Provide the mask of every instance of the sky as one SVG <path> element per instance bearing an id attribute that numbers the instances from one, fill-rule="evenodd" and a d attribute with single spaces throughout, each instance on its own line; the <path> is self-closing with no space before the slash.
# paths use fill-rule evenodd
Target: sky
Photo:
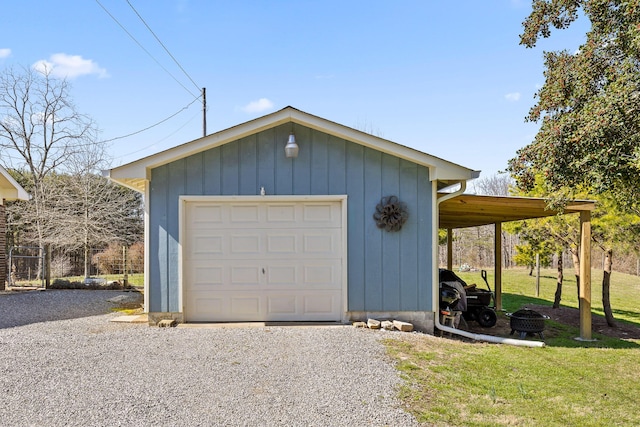
<path id="1" fill-rule="evenodd" d="M 48 66 L 56 76 L 71 82 L 71 97 L 79 111 L 92 117 L 100 129 L 99 139 L 107 142 L 113 168 L 203 136 L 201 88 L 207 88 L 207 134 L 228 128 L 289 106 L 482 172 L 481 178 L 503 171 L 518 149 L 532 142 L 539 125 L 524 121 L 544 80 L 543 51 L 566 49 L 574 52 L 584 40 L 588 24 L 583 18 L 568 30 L 556 31 L 532 50 L 518 44 L 523 22 L 531 8 L 531 0 L 404 0 L 233 0 L 23 0 L 3 3 L 0 30 L 0 68 Z"/>

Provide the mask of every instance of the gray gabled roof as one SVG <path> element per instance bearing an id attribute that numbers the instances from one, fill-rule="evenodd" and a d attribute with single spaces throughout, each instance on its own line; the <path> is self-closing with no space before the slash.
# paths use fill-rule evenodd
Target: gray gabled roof
<path id="1" fill-rule="evenodd" d="M 448 186 L 460 181 L 473 179 L 479 177 L 479 172 L 419 151 L 319 117 L 288 106 L 278 111 L 238 125 L 180 145 L 121 166 L 105 171 L 105 175 L 116 182 L 144 193 L 145 184 L 150 178 L 150 173 L 152 169 L 201 152 L 286 123 L 292 122 L 404 159 L 429 168 L 431 180 L 438 180 L 440 188 Z"/>

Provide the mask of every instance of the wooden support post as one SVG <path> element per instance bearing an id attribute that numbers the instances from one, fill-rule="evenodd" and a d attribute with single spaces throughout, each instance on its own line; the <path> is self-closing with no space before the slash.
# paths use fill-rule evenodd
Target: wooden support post
<path id="1" fill-rule="evenodd" d="M 495 233 L 494 237 L 495 243 L 495 253 L 494 260 L 495 264 L 494 287 L 496 310 L 502 310 L 502 300 L 501 296 L 502 290 L 502 242 L 501 233 L 502 229 L 500 221 L 495 224 Z"/>
<path id="2" fill-rule="evenodd" d="M 579 297 L 580 305 L 580 340 L 592 340 L 591 296 L 591 211 L 580 211 L 581 232 L 580 255 L 580 293 Z"/>
<path id="3" fill-rule="evenodd" d="M 447 229 L 447 269 L 449 270 L 453 270 L 453 230 L 451 229 Z"/>

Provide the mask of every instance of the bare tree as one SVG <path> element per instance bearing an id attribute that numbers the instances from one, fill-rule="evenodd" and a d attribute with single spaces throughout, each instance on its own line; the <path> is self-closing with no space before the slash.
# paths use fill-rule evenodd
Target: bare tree
<path id="1" fill-rule="evenodd" d="M 85 150 L 82 156 L 75 156 L 72 165 L 73 169 L 68 183 L 67 190 L 69 205 L 73 207 L 69 214 L 79 219 L 75 224 L 76 235 L 83 248 L 85 277 L 89 277 L 89 269 L 91 257 L 90 248 L 98 246 L 102 246 L 116 242 L 123 244 L 132 244 L 142 239 L 143 231 L 142 202 L 140 194 L 132 190 L 122 187 L 95 173 L 102 167 L 106 167 L 105 157 L 102 146 L 95 146 L 91 149 Z M 60 208 L 65 209 L 64 203 Z"/>
<path id="2" fill-rule="evenodd" d="M 514 185 L 514 180 L 507 174 L 503 173 L 489 176 L 472 181 L 477 194 L 499 196 L 505 196 L 509 195 L 511 187 Z"/>
<path id="3" fill-rule="evenodd" d="M 512 178 L 507 174 L 502 173 L 489 176 L 473 181 L 473 185 L 476 193 L 484 195 L 497 196 L 505 196 L 509 195 L 510 189 L 514 183 Z M 508 267 L 511 263 L 515 246 L 513 236 L 508 231 L 503 229 L 501 233 L 502 245 L 502 252 L 501 256 L 504 267 Z M 491 241 L 491 227 L 483 227 L 483 230 L 478 230 L 478 240 L 483 241 L 486 247 Z M 490 265 L 490 260 L 479 258 L 481 265 Z M 493 252 L 487 248 L 486 251 L 494 256 Z"/>
<path id="4" fill-rule="evenodd" d="M 39 247 L 44 244 L 49 190 L 45 183 L 45 178 L 55 171 L 63 171 L 73 157 L 81 153 L 89 146 L 97 144 L 95 140 L 97 129 L 90 118 L 78 112 L 72 102 L 69 92 L 70 88 L 67 81 L 56 79 L 46 70 L 42 72 L 27 68 L 9 68 L 0 73 L 0 149 L 2 153 L 2 159 L 7 167 L 22 172 L 25 185 L 31 193 L 35 214 L 32 219 Z"/>

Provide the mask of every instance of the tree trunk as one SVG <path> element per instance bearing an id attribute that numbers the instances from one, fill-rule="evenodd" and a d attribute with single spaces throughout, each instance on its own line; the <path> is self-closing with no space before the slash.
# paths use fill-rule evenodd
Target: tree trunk
<path id="1" fill-rule="evenodd" d="M 44 200 L 46 199 L 44 185 L 42 181 L 36 181 L 34 184 L 32 199 L 35 206 L 36 214 L 35 224 L 37 235 L 37 244 L 39 249 L 38 251 L 38 255 L 42 254 L 39 250 L 43 250 L 45 245 L 44 231 L 44 226 L 45 218 L 44 220 L 45 205 Z M 43 257 L 39 257 L 37 261 L 37 271 L 36 276 L 39 280 L 44 278 L 44 261 Z"/>
<path id="2" fill-rule="evenodd" d="M 84 251 L 84 277 L 89 279 L 90 275 L 90 258 L 88 228 L 88 207 L 85 202 L 84 225 L 83 229 L 84 235 L 83 247 Z"/>
<path id="3" fill-rule="evenodd" d="M 562 252 L 560 252 L 558 257 L 557 274 L 557 285 L 555 294 L 554 299 L 553 308 L 555 309 L 559 308 L 561 300 L 562 291 L 563 277 L 563 267 Z"/>
<path id="4" fill-rule="evenodd" d="M 607 249 L 605 253 L 604 271 L 602 285 L 602 295 L 603 307 L 606 319 L 608 326 L 613 327 L 617 326 L 614 319 L 610 303 L 610 278 L 612 270 L 612 249 Z"/>
<path id="5" fill-rule="evenodd" d="M 580 267 L 579 248 L 573 245 L 570 250 L 572 255 L 574 266 L 576 281 L 579 310 L 581 307 L 582 301 L 580 297 Z"/>

